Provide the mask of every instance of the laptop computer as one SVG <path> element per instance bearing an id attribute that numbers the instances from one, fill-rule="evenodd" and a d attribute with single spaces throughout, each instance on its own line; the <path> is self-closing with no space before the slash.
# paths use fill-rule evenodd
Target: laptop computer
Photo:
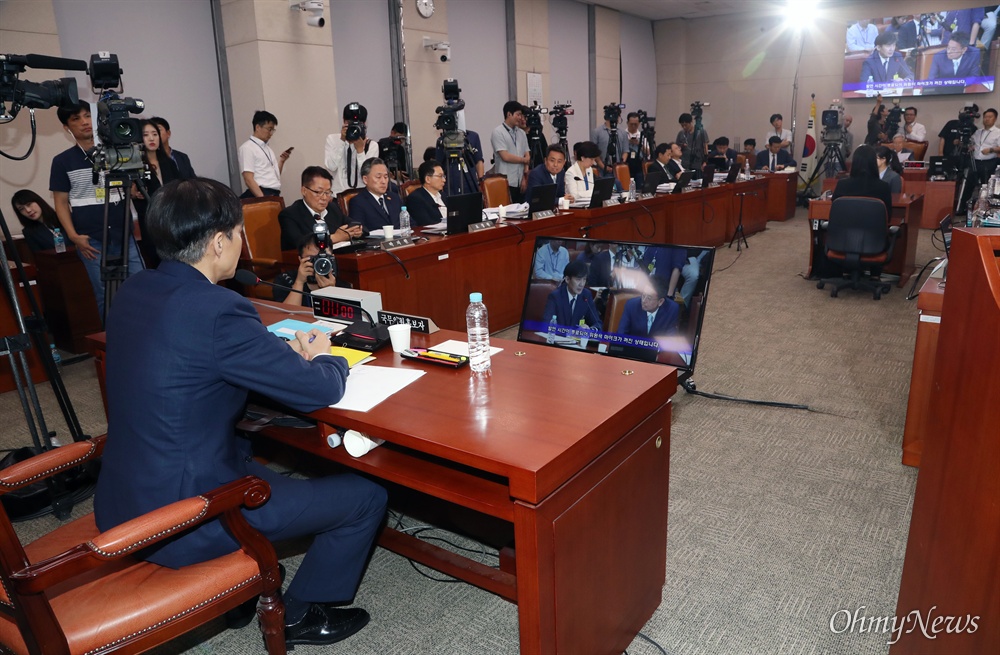
<path id="1" fill-rule="evenodd" d="M 658 186 L 667 181 L 667 174 L 658 164 L 654 167 L 651 167 L 647 173 L 644 182 L 642 190 L 643 193 L 655 193 Z"/>
<path id="2" fill-rule="evenodd" d="M 556 203 L 557 185 L 554 183 L 532 187 L 529 203 L 528 214 L 525 218 L 530 218 L 535 212 L 551 210 L 555 207 Z"/>
<path id="3" fill-rule="evenodd" d="M 483 220 L 482 215 L 483 204 L 482 200 L 483 194 L 479 192 L 466 194 L 452 195 L 445 198 L 447 227 L 446 234 L 450 235 L 468 232 L 469 225 Z"/>
<path id="4" fill-rule="evenodd" d="M 677 194 L 681 193 L 689 184 L 693 175 L 693 171 L 689 170 L 684 170 L 681 174 L 672 191 L 672 193 Z"/>
<path id="5" fill-rule="evenodd" d="M 735 183 L 741 171 L 741 167 L 738 163 L 734 163 L 730 166 L 725 182 L 726 184 L 730 184 Z"/>
<path id="6" fill-rule="evenodd" d="M 727 161 L 725 156 L 711 156 L 707 158 L 706 162 L 714 166 L 716 170 L 720 170 L 725 169 L 727 165 L 726 162 Z"/>

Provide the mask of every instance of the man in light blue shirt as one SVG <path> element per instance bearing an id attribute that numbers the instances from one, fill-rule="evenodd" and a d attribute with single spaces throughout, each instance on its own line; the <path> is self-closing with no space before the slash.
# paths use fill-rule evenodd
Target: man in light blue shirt
<path id="1" fill-rule="evenodd" d="M 569 261 L 568 251 L 562 244 L 562 240 L 554 239 L 542 246 L 535 252 L 533 271 L 533 278 L 562 281 L 564 274 L 564 270 Z"/>
<path id="2" fill-rule="evenodd" d="M 512 203 L 522 202 L 527 179 L 528 167 L 530 163 L 529 148 L 526 134 L 521 127 L 524 121 L 523 105 L 513 99 L 503 106 L 504 122 L 495 128 L 491 136 L 491 144 L 495 153 L 494 172 L 507 176 Z"/>

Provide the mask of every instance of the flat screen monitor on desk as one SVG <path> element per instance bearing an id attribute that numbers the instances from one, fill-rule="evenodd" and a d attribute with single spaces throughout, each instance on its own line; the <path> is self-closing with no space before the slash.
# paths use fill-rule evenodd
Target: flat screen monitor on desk
<path id="1" fill-rule="evenodd" d="M 445 200 L 447 219 L 447 235 L 466 233 L 469 229 L 469 225 L 482 221 L 482 211 L 483 207 L 482 200 L 483 196 L 481 192 L 449 196 Z"/>
<path id="2" fill-rule="evenodd" d="M 588 353 L 671 365 L 680 369 L 679 379 L 689 377 L 694 370 L 714 259 L 714 248 L 664 244 L 537 237 L 518 332 L 518 340 Z M 562 279 L 567 268 L 571 274 L 572 287 Z M 677 275 L 671 290 L 670 283 L 675 271 Z"/>
<path id="3" fill-rule="evenodd" d="M 557 184 L 553 183 L 551 184 L 533 186 L 529 200 L 528 219 L 535 213 L 542 211 L 551 211 L 556 205 Z"/>

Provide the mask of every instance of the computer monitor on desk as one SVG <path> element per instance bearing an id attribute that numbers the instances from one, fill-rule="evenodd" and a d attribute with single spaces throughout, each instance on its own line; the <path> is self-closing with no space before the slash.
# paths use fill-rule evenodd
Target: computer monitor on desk
<path id="1" fill-rule="evenodd" d="M 550 211 L 555 207 L 556 203 L 557 185 L 553 183 L 551 184 L 539 185 L 532 187 L 531 194 L 528 201 L 529 205 L 528 214 L 526 218 L 529 218 L 537 212 L 546 211 Z"/>
<path id="2" fill-rule="evenodd" d="M 482 212 L 483 206 L 482 202 L 483 194 L 479 192 L 449 196 L 445 198 L 447 218 L 447 235 L 465 233 L 469 231 L 469 225 L 482 221 Z"/>

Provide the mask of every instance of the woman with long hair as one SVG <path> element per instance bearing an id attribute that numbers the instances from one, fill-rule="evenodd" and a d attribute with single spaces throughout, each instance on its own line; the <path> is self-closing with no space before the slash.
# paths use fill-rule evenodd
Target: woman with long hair
<path id="1" fill-rule="evenodd" d="M 875 198 L 883 201 L 886 207 L 887 217 L 892 215 L 892 194 L 889 184 L 880 179 L 875 148 L 867 145 L 861 145 L 855 150 L 851 159 L 850 177 L 841 180 L 837 183 L 832 198 L 836 199 L 843 196 L 858 196 Z"/>
<path id="2" fill-rule="evenodd" d="M 49 250 L 54 248 L 54 237 L 55 229 L 62 229 L 56 212 L 43 198 L 33 191 L 27 190 L 18 190 L 11 198 L 12 207 L 22 227 L 22 233 L 31 251 Z"/>
<path id="3" fill-rule="evenodd" d="M 144 120 L 140 123 L 143 142 L 143 160 L 149 169 L 149 179 L 144 180 L 144 185 L 149 197 L 144 197 L 142 190 L 133 183 L 132 192 L 141 234 L 140 250 L 147 268 L 155 268 L 160 261 L 145 225 L 146 211 L 150 198 L 166 183 L 181 178 L 176 165 L 163 149 L 157 125 L 149 120 Z"/>

